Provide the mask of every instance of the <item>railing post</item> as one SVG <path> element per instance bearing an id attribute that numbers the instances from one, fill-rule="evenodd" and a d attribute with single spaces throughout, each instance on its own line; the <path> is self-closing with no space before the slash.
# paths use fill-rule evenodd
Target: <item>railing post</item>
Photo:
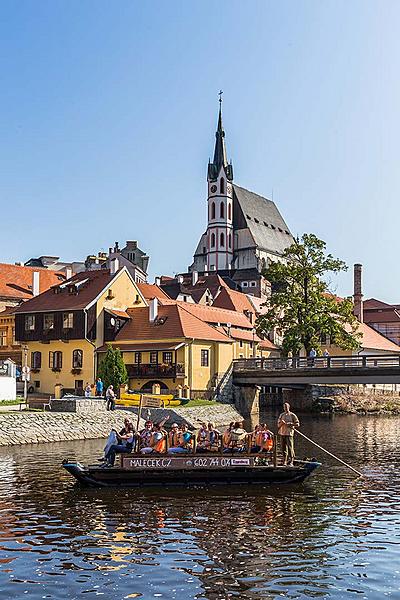
<path id="1" fill-rule="evenodd" d="M 365 354 L 362 358 L 362 367 L 365 368 L 367 367 L 367 357 Z"/>
<path id="2" fill-rule="evenodd" d="M 331 368 L 331 358 L 329 355 L 327 358 L 327 368 Z"/>

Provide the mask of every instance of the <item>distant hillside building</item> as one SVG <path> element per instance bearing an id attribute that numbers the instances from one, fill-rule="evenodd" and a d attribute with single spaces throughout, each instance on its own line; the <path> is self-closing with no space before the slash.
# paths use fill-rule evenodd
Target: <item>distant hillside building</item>
<path id="1" fill-rule="evenodd" d="M 219 274 L 229 276 L 244 291 L 259 296 L 268 290 L 263 289 L 263 282 L 260 274 L 270 261 L 276 260 L 288 246 L 292 244 L 293 238 L 287 225 L 274 202 L 233 183 L 233 164 L 228 163 L 225 144 L 225 133 L 223 128 L 221 108 L 220 107 L 213 160 L 208 166 L 207 229 L 202 235 L 196 249 L 193 262 L 188 271 L 208 272 L 216 270 Z"/>

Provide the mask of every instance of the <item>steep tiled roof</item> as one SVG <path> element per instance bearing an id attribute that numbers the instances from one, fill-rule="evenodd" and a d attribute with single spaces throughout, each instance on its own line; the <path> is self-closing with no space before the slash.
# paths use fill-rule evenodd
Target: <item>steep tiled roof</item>
<path id="1" fill-rule="evenodd" d="M 247 317 L 243 314 L 235 311 L 218 308 L 212 306 L 196 304 L 181 302 L 177 302 L 177 304 L 184 308 L 184 309 L 203 321 L 207 323 L 218 324 L 225 324 L 229 323 L 233 326 L 248 328 L 252 329 L 252 325 Z"/>
<path id="2" fill-rule="evenodd" d="M 189 338 L 225 342 L 230 342 L 230 338 L 225 334 L 220 332 L 185 309 L 186 304 L 172 301 L 169 303 L 158 307 L 158 319 L 154 322 L 150 322 L 149 317 L 149 307 L 140 307 L 127 310 L 131 320 L 125 324 L 116 337 L 116 341 L 129 340 L 139 341 L 144 340 L 170 339 Z M 185 304 L 185 308 L 181 305 Z"/>
<path id="3" fill-rule="evenodd" d="M 364 323 L 359 323 L 359 331 L 362 335 L 361 344 L 362 348 L 366 349 L 379 350 L 397 353 L 400 353 L 400 346 L 391 341 L 387 338 L 379 333 L 371 327 Z"/>
<path id="4" fill-rule="evenodd" d="M 253 329 L 242 329 L 231 327 L 229 330 L 230 337 L 237 340 L 241 340 L 251 342 L 255 341 L 263 348 L 270 349 L 272 350 L 277 348 L 273 343 L 268 340 L 263 340 L 255 333 L 253 337 Z M 220 327 L 216 327 L 220 331 L 225 332 L 227 328 Z"/>
<path id="5" fill-rule="evenodd" d="M 33 298 L 32 286 L 33 282 L 33 272 L 39 272 L 39 289 L 40 293 L 48 290 L 51 286 L 59 284 L 65 280 L 64 274 L 43 268 L 35 268 L 17 265 L 0 263 L 0 297 L 14 299 L 23 301 Z"/>
<path id="6" fill-rule="evenodd" d="M 37 296 L 15 309 L 16 313 L 38 312 L 43 311 L 74 310 L 78 310 L 84 308 L 101 293 L 104 288 L 112 281 L 115 275 L 111 275 L 109 270 L 103 269 L 81 272 L 70 279 L 66 285 L 56 286 Z M 83 283 L 76 288 L 76 293 L 70 293 L 69 288 L 69 284 L 79 284 L 79 281 Z"/>
<path id="7" fill-rule="evenodd" d="M 244 311 L 248 311 L 255 314 L 255 310 L 253 306 L 247 296 L 247 295 L 241 292 L 235 291 L 229 288 L 223 288 L 220 292 L 215 299 L 213 303 L 213 307 L 223 308 L 225 309 L 234 310 L 239 312 L 244 313 Z"/>
<path id="8" fill-rule="evenodd" d="M 158 286 L 154 284 L 142 283 L 137 283 L 137 286 L 142 294 L 146 300 L 150 300 L 154 298 L 158 298 L 162 304 L 163 299 L 170 299 L 166 292 Z"/>

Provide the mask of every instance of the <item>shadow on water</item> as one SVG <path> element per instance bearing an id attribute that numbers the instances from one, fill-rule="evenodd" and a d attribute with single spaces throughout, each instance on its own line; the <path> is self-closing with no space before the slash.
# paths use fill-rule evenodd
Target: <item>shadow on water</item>
<path id="1" fill-rule="evenodd" d="M 76 442 L 0 450 L 0 591 L 5 598 L 21 598 L 27 591 L 32 598 L 73 598 L 102 595 L 108 598 L 153 597 L 201 599 L 303 597 L 343 598 L 354 597 L 381 598 L 384 593 L 396 595 L 400 587 L 397 555 L 400 538 L 399 505 L 400 487 L 396 468 L 398 460 L 397 435 L 400 420 L 346 417 L 332 420 L 303 417 L 303 431 L 367 474 L 360 481 L 329 459 L 310 481 L 299 486 L 151 489 L 87 489 L 79 487 L 59 466 L 66 455 L 91 463 L 103 444 L 98 441 Z M 315 453 L 306 445 L 299 444 L 299 455 Z"/>

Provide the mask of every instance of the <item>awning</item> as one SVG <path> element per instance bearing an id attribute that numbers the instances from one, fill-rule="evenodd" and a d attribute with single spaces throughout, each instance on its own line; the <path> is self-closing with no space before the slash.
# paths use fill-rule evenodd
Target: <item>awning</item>
<path id="1" fill-rule="evenodd" d="M 135 352 L 158 351 L 171 351 L 176 350 L 184 346 L 184 342 L 176 343 L 151 343 L 141 342 L 136 344 L 126 343 L 128 344 L 118 343 L 119 344 L 112 343 L 113 348 L 119 348 L 121 352 Z M 107 345 L 103 345 L 95 351 L 99 353 L 106 352 L 108 347 Z"/>

